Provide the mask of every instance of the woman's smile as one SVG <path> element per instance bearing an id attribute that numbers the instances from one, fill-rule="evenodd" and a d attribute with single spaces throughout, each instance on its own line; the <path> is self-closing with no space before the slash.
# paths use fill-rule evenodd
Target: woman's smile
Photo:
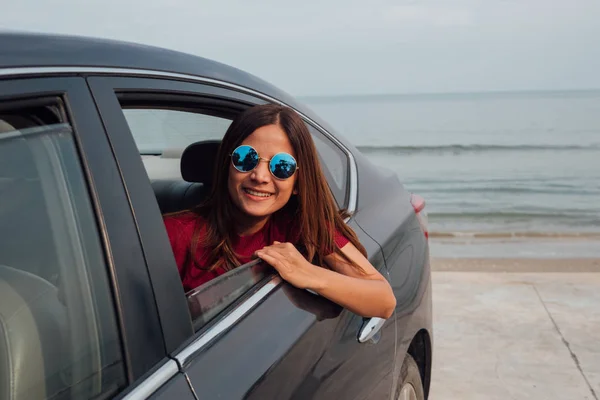
<path id="1" fill-rule="evenodd" d="M 273 193 L 262 190 L 258 190 L 244 187 L 243 190 L 250 199 L 257 201 L 263 201 L 273 196 Z"/>

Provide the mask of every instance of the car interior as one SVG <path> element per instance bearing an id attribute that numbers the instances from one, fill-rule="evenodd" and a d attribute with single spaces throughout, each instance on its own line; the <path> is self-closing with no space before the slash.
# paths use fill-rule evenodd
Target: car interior
<path id="1" fill-rule="evenodd" d="M 86 198 L 87 190 L 73 136 L 60 98 L 37 98 L 0 104 L 0 195 L 3 203 L 0 209 L 0 335 L 0 399 L 48 398 L 53 399 L 94 396 L 104 390 L 102 379 L 113 375 L 113 383 L 122 381 L 119 344 L 108 297 L 106 277 L 101 268 L 104 264 L 91 204 Z"/>
<path id="2" fill-rule="evenodd" d="M 180 166 L 181 175 L 183 180 L 177 179 L 154 179 L 151 181 L 154 192 L 162 214 L 166 214 L 191 208 L 200 203 L 207 195 L 212 184 L 213 172 L 220 141 L 214 140 L 207 140 L 194 143 L 188 146 L 181 155 Z"/>
<path id="3" fill-rule="evenodd" d="M 0 398 L 46 398 L 62 392 L 73 383 L 65 369 L 70 360 L 69 312 L 64 297 L 64 291 L 60 290 L 61 273 L 60 262 L 54 241 L 47 239 L 55 237 L 48 210 L 44 205 L 43 194 L 44 177 L 40 172 L 39 153 L 31 138 L 37 133 L 26 135 L 21 132 L 40 126 L 61 124 L 56 109 L 51 107 L 34 107 L 14 112 L 0 109 L 0 195 L 2 202 L 0 209 L 0 309 Z"/>

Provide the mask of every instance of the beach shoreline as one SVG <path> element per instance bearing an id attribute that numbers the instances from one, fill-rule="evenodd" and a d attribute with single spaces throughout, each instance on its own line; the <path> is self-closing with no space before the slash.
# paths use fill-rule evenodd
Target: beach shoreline
<path id="1" fill-rule="evenodd" d="M 431 264 L 432 271 L 459 272 L 496 272 L 527 273 L 562 272 L 566 273 L 587 272 L 600 272 L 600 258 L 470 258 L 462 257 L 458 258 L 440 257 L 431 257 Z"/>
<path id="2" fill-rule="evenodd" d="M 549 261 L 548 264 L 566 263 L 566 260 L 588 260 L 574 263 L 579 264 L 589 264 L 591 260 L 600 260 L 600 239 L 589 237 L 574 237 L 516 237 L 503 239 L 497 238 L 430 238 L 430 253 L 432 258 L 447 259 L 486 259 L 501 260 L 506 258 L 515 259 L 524 259 L 561 260 L 563 261 Z M 586 266 L 576 266 L 577 270 Z"/>

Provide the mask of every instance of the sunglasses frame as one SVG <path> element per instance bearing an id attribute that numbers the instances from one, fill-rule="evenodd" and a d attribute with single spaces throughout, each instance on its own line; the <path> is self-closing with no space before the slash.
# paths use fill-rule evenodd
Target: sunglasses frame
<path id="1" fill-rule="evenodd" d="M 231 159 L 231 163 L 236 170 L 241 173 L 248 173 L 256 169 L 261 161 L 266 161 L 269 165 L 268 169 L 271 174 L 275 179 L 283 181 L 288 179 L 292 177 L 296 173 L 299 168 L 297 161 L 291 154 L 285 152 L 281 152 L 277 153 L 270 159 L 260 157 L 258 151 L 253 147 L 249 145 L 238 145 L 229 155 Z M 241 147 L 248 147 L 252 149 L 256 153 L 258 157 L 258 161 L 256 165 L 251 169 L 247 171 L 243 171 L 239 170 L 233 162 L 233 154 Z M 274 175 L 270 164 L 273 159 L 280 154 L 284 154 L 290 157 L 294 160 L 296 166 L 293 173 L 289 177 L 285 178 L 280 178 Z"/>

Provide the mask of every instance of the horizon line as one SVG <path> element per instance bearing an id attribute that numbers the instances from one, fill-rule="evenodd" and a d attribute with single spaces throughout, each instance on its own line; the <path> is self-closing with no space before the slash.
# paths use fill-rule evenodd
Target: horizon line
<path id="1" fill-rule="evenodd" d="M 375 97 L 398 96 L 453 96 L 476 95 L 488 95 L 493 94 L 497 95 L 508 94 L 539 94 L 562 93 L 587 92 L 600 92 L 600 87 L 596 88 L 582 88 L 560 89 L 520 89 L 498 90 L 465 91 L 463 92 L 458 91 L 446 92 L 399 92 L 377 93 L 351 93 L 329 94 L 312 94 L 296 95 L 297 98 L 327 98 L 350 97 Z"/>

